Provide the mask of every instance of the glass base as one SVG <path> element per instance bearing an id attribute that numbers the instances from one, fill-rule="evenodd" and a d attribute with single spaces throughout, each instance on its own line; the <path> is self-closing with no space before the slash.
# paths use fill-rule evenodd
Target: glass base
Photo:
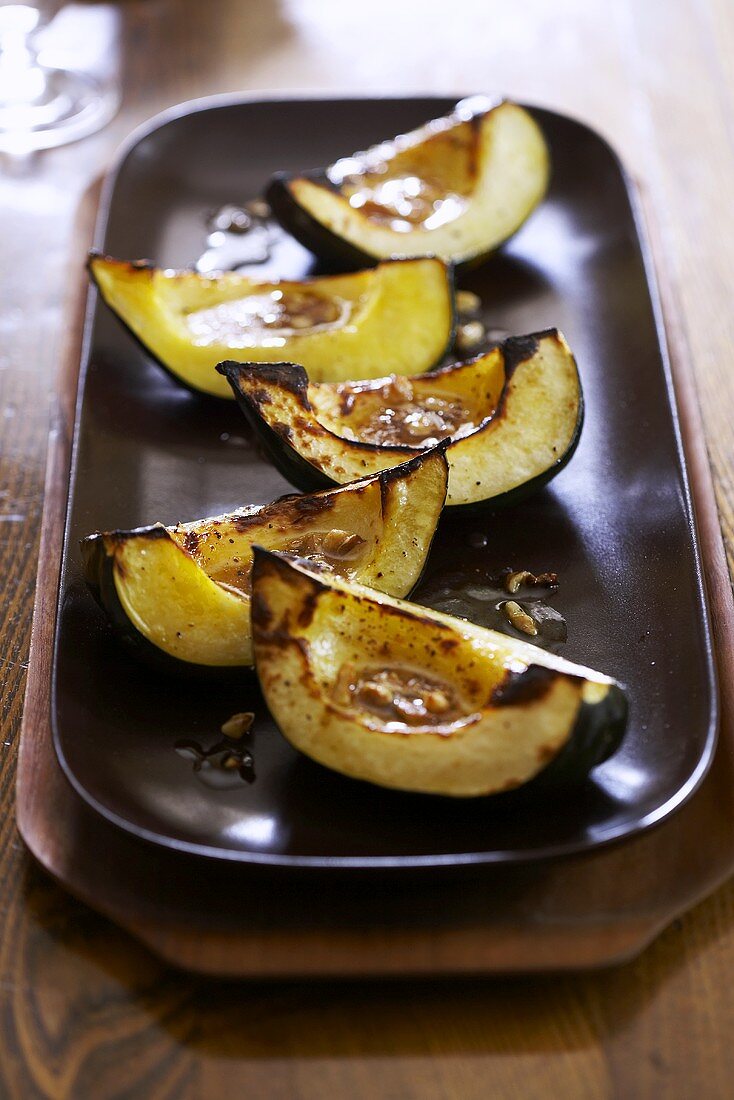
<path id="1" fill-rule="evenodd" d="M 64 69 L 34 66 L 34 72 L 38 72 L 42 92 L 30 101 L 0 101 L 0 153 L 26 155 L 35 151 L 54 147 L 78 140 L 100 130 L 115 114 L 119 105 L 119 97 L 116 91 L 89 74 Z"/>

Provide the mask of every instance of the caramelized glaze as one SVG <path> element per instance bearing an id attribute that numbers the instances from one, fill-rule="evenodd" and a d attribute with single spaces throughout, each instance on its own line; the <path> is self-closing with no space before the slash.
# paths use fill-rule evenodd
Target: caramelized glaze
<path id="1" fill-rule="evenodd" d="M 366 540 L 355 533 L 333 529 L 325 531 L 310 532 L 287 540 L 278 545 L 277 550 L 297 555 L 326 566 L 340 577 L 349 578 L 356 570 L 364 554 Z M 221 586 L 237 595 L 251 595 L 251 562 L 245 564 L 236 556 L 209 575 Z"/>
<path id="2" fill-rule="evenodd" d="M 393 376 L 389 381 L 377 387 L 367 384 L 363 387 L 347 384 L 339 388 L 344 434 L 354 439 L 378 445 L 432 446 L 449 436 L 460 438 L 476 430 L 480 423 L 456 395 L 435 393 L 416 399 L 413 386 L 408 378 Z"/>
<path id="3" fill-rule="evenodd" d="M 352 207 L 361 211 L 369 220 L 398 232 L 408 232 L 418 226 L 427 230 L 432 230 L 453 220 L 463 213 L 467 205 L 467 199 L 455 192 L 442 189 L 435 182 L 412 175 L 382 179 L 378 176 L 366 175 L 345 178 L 342 188 Z"/>
<path id="4" fill-rule="evenodd" d="M 273 345 L 274 341 L 283 342 L 286 337 L 342 326 L 350 316 L 352 304 L 340 298 L 327 297 L 309 290 L 290 290 L 275 288 L 268 291 L 222 302 L 206 309 L 194 310 L 186 315 L 185 321 L 194 344 L 201 347 L 221 345 L 231 348 L 240 348 Z"/>
<path id="5" fill-rule="evenodd" d="M 370 713 L 386 724 L 406 727 L 444 725 L 465 716 L 466 711 L 462 706 L 455 688 L 446 681 L 406 667 L 394 665 L 360 669 L 349 663 L 342 668 L 336 687 L 337 698 L 351 707 Z"/>

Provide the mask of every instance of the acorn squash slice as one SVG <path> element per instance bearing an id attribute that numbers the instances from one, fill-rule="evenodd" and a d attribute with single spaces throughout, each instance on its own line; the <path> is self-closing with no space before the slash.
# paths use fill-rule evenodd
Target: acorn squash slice
<path id="1" fill-rule="evenodd" d="M 387 262 L 369 270 L 345 275 L 316 277 L 299 281 L 262 282 L 232 273 L 206 277 L 195 272 L 163 270 L 143 262 L 128 263 L 92 253 L 87 266 L 103 298 L 149 354 L 181 382 L 195 390 L 232 399 L 230 388 L 213 368 L 225 357 L 266 363 L 291 358 L 302 364 L 314 381 L 369 378 L 388 372 L 419 373 L 438 363 L 452 342 L 454 323 L 453 278 L 450 268 L 434 258 Z"/>
<path id="2" fill-rule="evenodd" d="M 578 442 L 583 418 L 582 392 L 577 367 L 566 341 L 556 329 L 507 340 L 475 360 L 411 378 L 384 378 L 364 384 L 309 384 L 305 372 L 293 363 L 265 366 L 222 363 L 218 368 L 229 380 L 243 410 L 275 464 L 292 483 L 304 489 L 345 482 L 394 464 L 442 438 L 450 439 L 446 451 L 450 469 L 447 506 L 471 509 L 510 503 L 545 484 L 568 462 Z M 414 444 L 393 441 L 413 437 Z"/>
<path id="3" fill-rule="evenodd" d="M 440 447 L 404 465 L 335 490 L 308 496 L 289 496 L 266 506 L 243 509 L 225 516 L 167 527 L 157 525 L 141 529 L 94 534 L 81 542 L 85 577 L 113 622 L 142 655 L 172 658 L 190 665 L 222 667 L 251 665 L 250 582 L 253 542 L 315 559 L 343 576 L 356 578 L 371 586 L 401 595 L 408 594 L 420 577 L 443 505 L 447 481 L 447 463 Z"/>
<path id="4" fill-rule="evenodd" d="M 397 256 L 435 255 L 464 266 L 478 263 L 520 228 L 546 192 L 549 175 L 549 153 L 540 128 L 529 113 L 512 102 L 492 103 L 482 96 L 461 101 L 449 116 L 433 120 L 414 131 L 338 161 L 324 170 L 296 175 L 280 174 L 273 178 L 266 195 L 277 218 L 303 244 L 322 258 L 350 266 Z"/>
<path id="5" fill-rule="evenodd" d="M 385 596 L 354 583 L 316 571 L 313 566 L 256 548 L 253 572 L 252 630 L 256 671 L 269 708 L 282 733 L 297 749 L 325 766 L 354 778 L 402 790 L 465 797 L 508 791 L 541 775 L 559 782 L 579 781 L 617 749 L 624 731 L 627 707 L 623 691 L 612 679 L 507 636 L 434 611 Z"/>

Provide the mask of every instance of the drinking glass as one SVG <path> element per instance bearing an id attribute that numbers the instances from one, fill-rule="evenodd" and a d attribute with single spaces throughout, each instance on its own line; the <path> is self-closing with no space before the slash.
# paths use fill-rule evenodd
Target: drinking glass
<path id="1" fill-rule="evenodd" d="M 59 66 L 46 63 L 38 40 L 39 34 L 63 5 L 62 0 L 46 2 L 35 5 L 12 3 L 0 0 L 0 152 L 23 155 L 75 141 L 98 130 L 112 118 L 120 104 L 115 84 L 69 63 Z"/>

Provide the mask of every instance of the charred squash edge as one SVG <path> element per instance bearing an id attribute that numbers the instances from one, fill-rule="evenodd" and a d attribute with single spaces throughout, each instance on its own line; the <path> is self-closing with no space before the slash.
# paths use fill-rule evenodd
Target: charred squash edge
<path id="1" fill-rule="evenodd" d="M 125 539 L 132 536 L 152 540 L 169 537 L 166 526 L 159 524 L 152 524 L 130 529 L 116 529 L 106 532 L 96 532 L 81 539 L 79 544 L 84 578 L 97 603 L 115 630 L 115 636 L 121 640 L 132 656 L 157 671 L 178 677 L 191 674 L 204 679 L 226 679 L 240 674 L 253 675 L 253 666 L 241 665 L 223 666 L 205 665 L 179 658 L 165 652 L 143 635 L 131 621 L 119 598 L 114 579 L 114 559 L 106 552 L 104 538 Z M 427 455 L 445 454 L 446 445 L 443 441 L 435 447 L 403 464 L 350 483 L 354 487 L 362 481 L 379 480 L 383 494 L 386 486 L 412 472 L 421 465 Z M 419 585 L 426 569 L 431 545 L 437 529 L 437 524 L 425 553 L 423 565 L 412 586 L 411 592 Z M 299 494 L 286 494 L 269 503 L 302 499 Z M 335 486 L 330 484 L 326 491 L 332 491 Z"/>
<path id="2" fill-rule="evenodd" d="M 283 476 L 295 486 L 304 491 L 333 487 L 337 483 L 299 454 L 286 437 L 280 435 L 261 417 L 256 403 L 238 389 L 237 376 L 241 367 L 248 367 L 268 381 L 275 382 L 289 389 L 304 410 L 316 417 L 308 396 L 308 377 L 303 367 L 294 363 L 248 364 L 225 361 L 215 368 L 228 379 L 247 421 L 260 441 L 268 457 Z M 582 385 L 579 377 L 579 405 L 575 431 L 564 453 L 553 464 L 530 480 L 500 495 L 475 502 L 445 505 L 450 515 L 470 515 L 515 504 L 548 484 L 568 463 L 577 449 L 583 425 L 585 410 Z M 492 417 L 474 432 L 453 444 L 458 445 L 476 437 L 489 426 L 501 411 L 507 390 L 507 383 L 519 365 L 533 356 L 541 339 L 560 335 L 557 329 L 551 328 L 526 335 L 508 338 L 496 345 L 502 349 L 505 368 L 505 379 L 497 408 Z M 386 448 L 402 457 L 415 454 L 417 449 L 404 445 L 392 445 Z M 365 441 L 348 440 L 350 447 L 371 451 L 384 449 Z M 325 434 L 342 442 L 343 438 L 321 425 Z M 439 376 L 452 370 L 451 365 L 429 373 Z M 449 453 L 452 443 L 445 440 Z"/>
<path id="3" fill-rule="evenodd" d="M 304 178 L 336 194 L 341 194 L 340 189 L 328 176 L 328 166 L 296 172 L 279 171 L 273 174 L 264 192 L 264 196 L 277 220 L 298 242 L 335 270 L 353 270 L 383 262 L 383 258 L 364 251 L 340 236 L 304 209 L 291 192 L 289 185 L 294 178 Z M 462 260 L 451 261 L 456 273 L 465 273 L 479 266 L 516 234 L 528 218 L 525 218 L 513 232 L 488 250 L 482 250 Z M 533 117 L 533 111 L 506 97 L 502 97 L 493 101 L 490 107 L 476 113 L 468 120 L 476 127 L 479 119 L 489 112 L 511 102 Z M 545 191 L 527 217 L 542 203 L 550 185 L 551 169 L 549 154 Z M 450 117 L 448 113 L 435 118 Z"/>
<path id="4" fill-rule="evenodd" d="M 162 369 L 169 378 L 189 392 L 207 401 L 221 402 L 231 400 L 207 392 L 192 385 L 169 367 L 134 331 L 124 319 L 108 301 L 94 271 L 94 261 L 98 259 L 123 264 L 135 270 L 151 271 L 160 270 L 160 266 L 146 259 L 122 261 L 98 249 L 93 249 L 88 252 L 85 266 L 90 279 L 102 302 L 146 357 Z M 452 262 L 441 261 L 446 269 L 450 314 L 449 330 L 446 343 L 427 373 L 439 367 L 453 347 L 457 328 L 456 287 L 456 267 Z M 346 274 L 357 271 L 361 268 L 375 267 L 379 264 L 397 264 L 426 259 L 438 259 L 433 256 L 424 255 L 415 257 L 398 257 L 391 259 L 375 260 L 368 264 L 358 264 L 347 272 L 333 270 L 318 276 L 307 276 L 300 279 L 288 279 L 283 281 L 307 283 L 331 275 Z M 277 282 L 276 278 L 262 282 Z M 190 270 L 194 269 L 183 269 L 187 274 Z"/>
<path id="5" fill-rule="evenodd" d="M 595 703 L 582 700 L 575 720 L 567 739 L 556 755 L 533 777 L 515 788 L 472 797 L 510 803 L 579 786 L 589 778 L 589 773 L 612 756 L 620 748 L 627 726 L 629 706 L 623 685 L 609 677 L 603 676 L 609 683 L 609 689 L 603 699 Z M 507 670 L 505 682 L 495 689 L 496 706 L 510 706 L 525 699 L 528 690 L 534 694 L 540 689 L 545 694 L 549 680 L 558 676 L 586 679 L 570 671 L 555 669 L 541 663 L 530 663 L 519 675 Z M 328 590 L 332 587 L 313 570 L 311 563 L 302 559 L 289 559 L 278 553 L 253 546 L 253 593 L 257 590 L 259 576 L 275 561 L 280 569 L 285 566 L 307 573 L 318 589 Z M 459 797 L 395 790 L 400 797 L 440 798 Z M 416 604 L 414 608 L 417 621 L 426 612 L 429 617 L 432 611 Z M 349 782 L 370 782 L 336 773 Z M 374 593 L 379 603 L 380 594 Z"/>

